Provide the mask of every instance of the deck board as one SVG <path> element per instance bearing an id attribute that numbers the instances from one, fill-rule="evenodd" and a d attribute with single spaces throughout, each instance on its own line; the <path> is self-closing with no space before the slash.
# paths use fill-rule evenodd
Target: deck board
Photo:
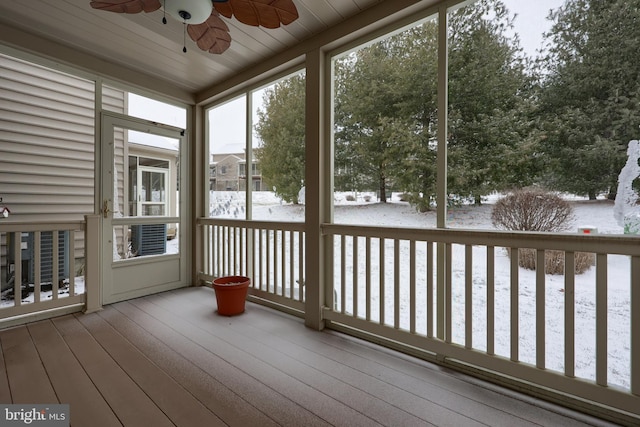
<path id="1" fill-rule="evenodd" d="M 234 426 L 429 426 L 498 426 L 561 426 L 611 425 L 600 420 L 521 395 L 414 358 L 330 331 L 319 332 L 305 328 L 301 320 L 250 302 L 242 316 L 225 317 L 215 314 L 215 296 L 210 288 L 183 289 L 114 304 L 97 313 L 71 315 L 0 331 L 0 399 L 17 403 L 66 403 L 70 404 L 72 425 L 177 426 L 225 425 Z"/>
<path id="2" fill-rule="evenodd" d="M 39 355 L 32 341 L 28 329 L 23 327 L 3 331 L 0 335 L 0 342 L 3 349 L 5 366 L 13 403 L 30 403 L 55 404 L 59 402 Z"/>
<path id="3" fill-rule="evenodd" d="M 426 420 L 420 418 L 393 405 L 381 398 L 362 389 L 353 386 L 348 375 L 342 377 L 323 372 L 317 369 L 316 362 L 321 363 L 320 359 L 309 353 L 304 354 L 298 351 L 300 348 L 290 348 L 279 346 L 277 340 L 272 336 L 267 337 L 249 323 L 245 322 L 235 322 L 229 324 L 228 328 L 216 331 L 217 335 L 226 342 L 231 342 L 244 352 L 252 354 L 259 354 L 261 359 L 277 370 L 280 376 L 293 378 L 323 395 L 342 403 L 370 419 L 364 421 L 368 423 L 379 422 L 385 425 L 395 424 L 404 426 L 425 425 Z M 212 305 L 201 298 L 189 300 L 189 305 L 194 314 L 203 316 L 212 313 L 213 309 Z M 159 296 L 153 300 L 166 310 L 174 310 L 176 306 L 175 300 Z M 330 415 L 320 413 L 324 418 Z"/>
<path id="4" fill-rule="evenodd" d="M 53 323 L 62 334 L 75 356 L 87 372 L 105 400 L 115 413 L 122 424 L 126 426 L 147 425 L 168 427 L 173 425 L 162 411 L 110 356 L 98 343 L 74 316 L 70 315 L 54 319 Z M 72 423 L 75 404 L 71 404 L 70 410 Z"/>
<path id="5" fill-rule="evenodd" d="M 120 425 L 120 422 L 80 364 L 54 326 L 51 321 L 40 321 L 27 326 L 46 370 L 52 385 L 60 402 L 74 402 L 72 417 L 76 425 L 90 425 L 98 427 L 107 427 Z"/>
<path id="6" fill-rule="evenodd" d="M 100 317 L 95 315 L 78 316 L 78 319 L 120 367 L 166 415 L 177 427 L 199 426 L 209 426 L 213 427 L 226 425 L 215 414 L 211 412 L 169 375 L 149 359 Z"/>
<path id="7" fill-rule="evenodd" d="M 189 341 L 185 342 L 184 338 L 138 310 L 129 303 L 120 303 L 115 307 L 111 306 L 99 313 L 101 317 L 131 342 L 152 361 L 170 375 L 186 389 L 195 396 L 208 408 L 215 413 L 229 426 L 241 426 L 258 425 L 268 427 L 278 424 L 241 397 L 232 389 L 225 386 L 197 364 L 201 356 L 208 357 L 199 346 Z M 173 349 L 162 340 L 172 343 L 180 349 L 181 353 Z"/>
<path id="8" fill-rule="evenodd" d="M 143 310 L 164 322 L 167 327 L 171 327 L 185 337 L 198 344 L 223 363 L 229 369 L 247 376 L 251 379 L 251 383 L 255 385 L 256 381 L 267 387 L 267 393 L 260 398 L 268 400 L 274 397 L 281 400 L 282 404 L 289 407 L 286 411 L 295 417 L 302 412 L 309 412 L 311 415 L 334 425 L 342 420 L 349 419 L 352 426 L 366 426 L 377 425 L 374 421 L 344 404 L 336 401 L 310 387 L 293 377 L 284 374 L 266 362 L 256 348 L 248 353 L 241 349 L 243 338 L 238 336 L 228 336 L 226 330 L 230 322 L 242 321 L 238 318 L 227 318 L 216 315 L 211 309 L 209 313 L 195 313 L 191 304 L 177 301 L 169 312 L 153 302 L 153 297 L 143 301 L 135 300 L 131 304 L 136 304 Z M 304 425 L 311 420 L 305 416 L 300 419 L 294 418 L 291 425 Z M 236 375 L 227 376 L 225 383 L 232 387 Z M 189 313 L 188 320 L 174 313 Z M 206 328 L 196 326 L 205 324 Z"/>
<path id="9" fill-rule="evenodd" d="M 6 368 L 4 357 L 4 354 L 0 339 L 0 402 L 12 402 L 10 387 L 9 386 Z"/>

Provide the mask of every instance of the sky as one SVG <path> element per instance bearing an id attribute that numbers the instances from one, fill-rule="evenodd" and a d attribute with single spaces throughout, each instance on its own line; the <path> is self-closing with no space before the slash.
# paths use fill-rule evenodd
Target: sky
<path id="1" fill-rule="evenodd" d="M 542 33 L 549 30 L 551 24 L 546 19 L 550 9 L 556 9 L 564 3 L 564 0 L 505 0 L 505 3 L 511 12 L 517 14 L 515 22 L 516 30 L 520 36 L 522 46 L 525 52 L 532 54 L 541 47 L 542 39 Z"/>

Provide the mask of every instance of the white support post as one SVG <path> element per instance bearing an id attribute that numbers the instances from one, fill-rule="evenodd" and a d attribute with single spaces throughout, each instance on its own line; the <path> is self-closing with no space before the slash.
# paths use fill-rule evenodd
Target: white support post
<path id="1" fill-rule="evenodd" d="M 332 258 L 326 256 L 325 238 L 322 234 L 321 225 L 329 219 L 327 201 L 327 194 L 332 188 L 332 151 L 325 131 L 326 113 L 325 109 L 327 93 L 325 81 L 325 53 L 319 49 L 307 53 L 306 61 L 306 146 L 305 153 L 306 163 L 305 186 L 305 226 L 306 230 L 305 247 L 305 264 L 306 270 L 304 280 L 306 292 L 305 311 L 305 323 L 308 327 L 319 330 L 324 329 L 323 310 L 325 303 L 325 282 L 333 279 L 328 263 L 333 262 Z"/>
<path id="2" fill-rule="evenodd" d="M 102 292 L 100 267 L 101 251 L 100 238 L 101 232 L 100 219 L 100 215 L 85 215 L 85 222 L 85 289 L 86 303 L 84 312 L 88 314 L 102 309 Z"/>
<path id="3" fill-rule="evenodd" d="M 438 102 L 438 122 L 437 139 L 438 143 L 437 156 L 437 228 L 446 228 L 447 208 L 447 130 L 446 126 L 448 119 L 448 49 L 447 34 L 448 18 L 446 5 L 441 5 L 438 14 Z M 451 334 L 446 329 L 446 319 L 449 314 L 445 312 L 446 302 L 448 297 L 445 293 L 447 268 L 446 270 L 445 246 L 439 242 L 437 246 L 437 310 L 436 335 L 440 340 Z"/>

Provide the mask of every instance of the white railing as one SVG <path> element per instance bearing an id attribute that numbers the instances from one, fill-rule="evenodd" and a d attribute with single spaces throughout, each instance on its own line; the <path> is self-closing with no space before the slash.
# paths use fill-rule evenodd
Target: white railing
<path id="1" fill-rule="evenodd" d="M 634 237 L 593 235 L 492 232 L 453 229 L 439 230 L 394 229 L 325 224 L 322 232 L 334 242 L 333 283 L 336 301 L 329 301 L 324 314 L 326 320 L 430 354 L 439 361 L 500 374 L 601 404 L 640 416 L 640 240 Z M 547 275 L 542 268 L 532 271 L 518 267 L 517 248 L 530 248 L 536 258 L 536 265 L 545 265 L 545 251 L 563 251 L 566 259 L 565 274 L 558 277 Z M 574 274 L 575 253 L 593 253 L 595 265 L 583 274 Z M 616 290 L 623 290 L 620 298 L 611 298 L 614 285 Z M 608 305 L 614 299 L 616 307 Z"/>
<path id="2" fill-rule="evenodd" d="M 0 245 L 2 261 L 2 299 L 0 303 L 0 327 L 6 327 L 38 319 L 87 309 L 88 283 L 95 282 L 92 286 L 98 285 L 94 275 L 97 269 L 93 260 L 97 260 L 97 251 L 90 255 L 98 241 L 90 242 L 86 235 L 98 236 L 97 230 L 90 230 L 89 226 L 98 228 L 98 222 L 92 217 L 86 217 L 85 221 L 54 222 L 50 223 L 18 222 L 0 222 Z M 86 260 L 85 264 L 78 268 L 76 257 Z M 84 242 L 84 250 L 76 248 L 77 241 Z M 99 297 L 98 292 L 92 292 L 93 300 Z M 90 280 L 85 272 L 90 269 L 92 273 Z M 79 251 L 84 256 L 78 257 Z"/>
<path id="3" fill-rule="evenodd" d="M 227 219 L 203 219 L 198 220 L 203 229 L 204 248 L 203 253 L 204 261 L 200 279 L 210 281 L 218 277 L 233 275 L 243 275 L 251 278 L 250 295 L 300 313 L 304 312 L 304 224 L 261 221 L 247 221 Z"/>
<path id="4" fill-rule="evenodd" d="M 380 341 L 443 364 L 475 372 L 543 395 L 550 389 L 553 396 L 571 396 L 572 405 L 582 406 L 587 412 L 609 414 L 612 407 L 618 419 L 632 424 L 640 419 L 640 239 L 626 236 L 528 233 L 447 229 L 387 228 L 324 224 L 321 229 L 328 249 L 326 265 L 319 266 L 326 272 L 323 317 L 329 327 Z M 304 259 L 304 224 L 214 219 L 199 219 L 203 229 L 204 247 L 201 278 L 208 280 L 219 276 L 240 274 L 252 277 L 252 295 L 304 313 L 304 292 L 300 294 L 305 262 L 317 262 Z M 548 275 L 543 269 L 529 270 L 519 267 L 516 253 L 521 249 L 532 252 L 538 266 L 545 263 L 545 251 L 559 251 L 564 254 L 566 274 Z M 594 265 L 581 275 L 574 272 L 576 252 L 591 254 Z"/>

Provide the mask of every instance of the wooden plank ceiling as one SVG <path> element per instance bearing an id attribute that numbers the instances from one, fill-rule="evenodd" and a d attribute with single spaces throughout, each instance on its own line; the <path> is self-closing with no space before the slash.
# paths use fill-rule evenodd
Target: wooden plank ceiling
<path id="1" fill-rule="evenodd" d="M 279 53 L 345 20 L 382 1 L 378 0 L 294 0 L 300 16 L 298 20 L 285 27 L 271 30 L 247 26 L 234 19 L 221 18 L 229 25 L 232 40 L 230 48 L 222 55 L 215 55 L 202 51 L 187 37 L 186 43 L 187 53 L 183 53 L 183 23 L 169 18 L 166 26 L 162 24 L 163 11 L 126 15 L 94 10 L 89 6 L 90 0 L 21 0 L 0 2 L 0 26 L 7 25 L 59 43 L 108 61 L 167 81 L 190 93 L 197 93 L 247 68 Z"/>

